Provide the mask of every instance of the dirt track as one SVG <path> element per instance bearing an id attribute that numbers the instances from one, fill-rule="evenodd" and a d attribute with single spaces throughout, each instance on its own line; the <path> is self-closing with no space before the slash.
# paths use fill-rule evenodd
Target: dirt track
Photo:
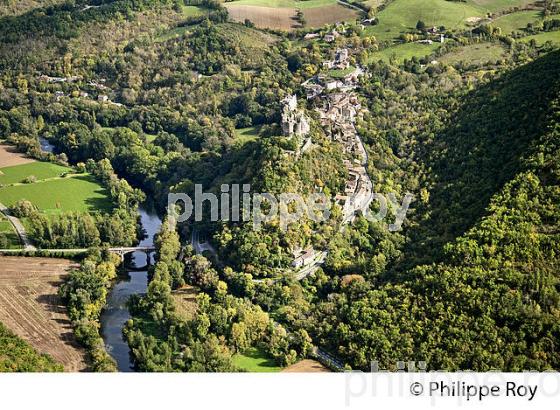
<path id="1" fill-rule="evenodd" d="M 73 334 L 73 330 L 65 309 L 57 295 L 58 288 L 65 274 L 72 265 L 72 262 L 64 259 L 12 257 L 0 257 L 0 321 L 11 330 L 28 342 L 37 350 L 42 353 L 47 353 L 64 366 L 65 371 L 74 372 L 86 370 L 85 351 L 77 345 Z"/>

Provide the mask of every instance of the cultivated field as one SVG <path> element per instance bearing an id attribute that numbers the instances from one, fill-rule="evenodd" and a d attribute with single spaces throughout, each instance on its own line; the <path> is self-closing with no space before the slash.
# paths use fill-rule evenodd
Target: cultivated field
<path id="1" fill-rule="evenodd" d="M 256 0 L 241 0 L 239 1 L 224 3 L 224 5 L 228 10 L 231 19 L 238 22 L 244 22 L 247 18 L 259 28 L 266 28 L 289 31 L 299 27 L 299 23 L 295 19 L 296 13 L 296 9 L 301 9 L 306 20 L 306 27 L 320 27 L 326 24 L 331 24 L 342 21 L 355 20 L 359 15 L 356 10 L 342 6 L 335 0 L 313 0 L 305 1 L 283 0 L 270 1 Z"/>
<path id="2" fill-rule="evenodd" d="M 337 4 L 316 8 L 303 9 L 304 16 L 307 22 L 306 27 L 320 27 L 326 24 L 331 24 L 343 21 L 353 21 L 359 18 L 359 13 L 355 10 Z"/>
<path id="3" fill-rule="evenodd" d="M 7 167 L 29 163 L 34 162 L 34 159 L 28 158 L 23 154 L 16 152 L 15 148 L 12 146 L 0 144 L 0 168 Z M 2 173 L 0 170 L 0 177 Z"/>
<path id="4" fill-rule="evenodd" d="M 307 359 L 303 360 L 298 362 L 284 369 L 282 372 L 303 373 L 332 372 L 318 361 Z"/>
<path id="5" fill-rule="evenodd" d="M 65 274 L 72 265 L 71 261 L 59 259 L 41 258 L 0 257 L 0 321 L 17 335 L 27 341 L 39 352 L 51 355 L 55 360 L 63 365 L 65 370 L 72 372 L 86 370 L 85 353 L 77 344 L 74 338 L 72 327 L 65 310 L 57 295 L 58 288 Z"/>
<path id="6" fill-rule="evenodd" d="M 257 28 L 268 28 L 278 30 L 291 30 L 297 27 L 298 23 L 294 19 L 297 10 L 290 8 L 278 8 L 244 5 L 238 5 L 234 3 L 228 3 L 224 5 L 228 10 L 230 18 L 234 21 L 243 23 L 247 19 L 254 23 Z"/>

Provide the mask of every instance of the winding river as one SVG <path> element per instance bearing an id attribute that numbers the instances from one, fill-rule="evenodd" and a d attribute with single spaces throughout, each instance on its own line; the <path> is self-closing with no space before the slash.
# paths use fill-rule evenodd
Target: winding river
<path id="1" fill-rule="evenodd" d="M 117 361 L 118 372 L 135 372 L 134 366 L 128 345 L 122 334 L 123 327 L 130 317 L 126 304 L 129 297 L 134 294 L 143 294 L 147 291 L 148 271 L 125 270 L 120 273 L 116 282 L 109 293 L 106 306 L 101 316 L 101 332 L 107 351 Z M 162 221 L 155 212 L 146 207 L 139 208 L 142 226 L 146 233 L 146 238 L 140 242 L 140 246 L 152 246 L 154 235 L 159 231 Z M 147 255 L 143 252 L 135 252 L 125 263 L 130 267 L 142 268 L 147 265 Z"/>

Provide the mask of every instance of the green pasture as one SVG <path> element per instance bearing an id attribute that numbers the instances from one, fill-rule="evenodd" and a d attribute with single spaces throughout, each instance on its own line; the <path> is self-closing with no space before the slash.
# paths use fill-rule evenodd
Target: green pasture
<path id="1" fill-rule="evenodd" d="M 254 373 L 277 372 L 281 371 L 282 367 L 277 366 L 275 362 L 263 351 L 257 348 L 250 348 L 242 354 L 235 354 L 233 357 L 233 361 L 234 365 L 243 370 Z"/>

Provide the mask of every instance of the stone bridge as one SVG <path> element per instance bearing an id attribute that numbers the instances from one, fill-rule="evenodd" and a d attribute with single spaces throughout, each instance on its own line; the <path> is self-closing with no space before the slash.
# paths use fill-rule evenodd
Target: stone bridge
<path id="1" fill-rule="evenodd" d="M 124 260 L 125 255 L 130 253 L 137 252 L 145 252 L 149 256 L 151 252 L 155 251 L 155 246 L 138 246 L 136 247 L 114 247 L 108 248 L 109 252 L 119 255 L 121 258 L 121 260 Z M 35 249 L 30 252 L 36 252 L 40 254 L 62 254 L 66 253 L 71 254 L 77 254 L 89 252 L 89 248 L 75 248 L 73 249 Z M 0 254 L 17 254 L 28 251 L 26 249 L 0 249 Z"/>

